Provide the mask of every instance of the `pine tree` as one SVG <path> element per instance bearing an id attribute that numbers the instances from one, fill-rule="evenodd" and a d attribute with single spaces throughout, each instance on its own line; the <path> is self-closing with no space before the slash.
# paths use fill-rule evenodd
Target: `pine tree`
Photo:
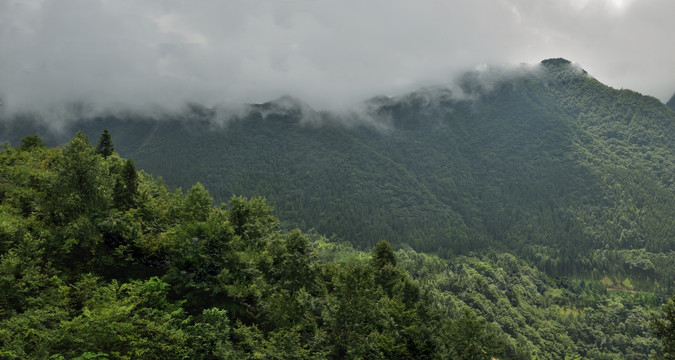
<path id="1" fill-rule="evenodd" d="M 111 136 L 107 129 L 104 129 L 100 136 L 97 146 L 96 150 L 98 154 L 101 154 L 105 159 L 112 154 L 114 150 L 114 146 L 112 141 Z"/>
<path id="2" fill-rule="evenodd" d="M 136 198 L 138 194 L 138 176 L 135 165 L 132 159 L 127 159 L 124 164 L 121 171 L 120 178 L 118 178 L 113 191 L 113 201 L 116 208 L 123 210 L 127 210 L 136 206 Z"/>

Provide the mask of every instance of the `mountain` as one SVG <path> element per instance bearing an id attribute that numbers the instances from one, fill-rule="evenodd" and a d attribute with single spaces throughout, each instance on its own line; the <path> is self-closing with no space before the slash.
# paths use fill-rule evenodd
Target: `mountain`
<path id="1" fill-rule="evenodd" d="M 673 95 L 669 101 L 667 103 L 667 107 L 668 105 L 671 109 L 675 110 L 675 94 L 673 94 Z"/>
<path id="2" fill-rule="evenodd" d="M 81 131 L 63 146 L 49 149 L 38 136 L 25 137 L 19 147 L 4 145 L 0 150 L 0 312 L 0 359 L 261 359 L 535 359 L 543 354 L 552 359 L 645 359 L 673 355 L 671 346 L 674 301 L 650 292 L 632 290 L 627 281 L 617 285 L 607 278 L 593 280 L 553 278 L 509 253 L 443 258 L 406 249 L 395 250 L 385 239 L 366 252 L 312 232 L 281 230 L 265 199 L 234 197 L 226 204 L 214 207 L 209 192 L 197 183 L 185 195 L 169 191 L 159 180 L 136 170 L 133 159 L 123 159 L 103 146 L 95 148 Z"/>
<path id="3" fill-rule="evenodd" d="M 628 90 L 618 90 L 605 86 L 566 59 L 549 59 L 537 65 L 468 73 L 460 81 L 460 89 L 428 88 L 395 98 L 379 97 L 364 102 L 361 110 L 343 114 L 316 111 L 299 100 L 287 97 L 241 109 L 233 116 L 224 109 L 190 105 L 184 112 L 149 118 L 130 115 L 101 117 L 72 123 L 64 132 L 68 137 L 79 127 L 95 141 L 104 127 L 110 130 L 118 153 L 134 159 L 138 167 L 161 177 L 171 186 L 187 188 L 199 180 L 219 202 L 233 195 L 264 195 L 275 208 L 285 227 L 316 228 L 320 233 L 336 235 L 366 249 L 384 237 L 399 246 L 440 253 L 445 256 L 491 250 L 515 252 L 550 273 L 574 276 L 628 278 L 645 286 L 669 288 L 674 286 L 675 180 L 675 112 L 656 99 Z M 4 120 L 5 140 L 15 141 L 32 132 L 48 135 L 29 121 Z M 45 136 L 47 142 L 64 142 L 56 136 Z"/>

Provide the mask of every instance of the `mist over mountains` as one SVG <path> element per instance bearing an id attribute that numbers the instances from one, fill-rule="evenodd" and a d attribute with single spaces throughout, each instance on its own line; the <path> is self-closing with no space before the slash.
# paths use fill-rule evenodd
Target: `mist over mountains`
<path id="1" fill-rule="evenodd" d="M 0 47 L 4 56 L 0 66 L 0 96 L 10 108 L 23 108 L 39 103 L 45 107 L 57 107 L 64 102 L 86 100 L 104 109 L 124 104 L 141 109 L 159 104 L 176 111 L 186 99 L 212 107 L 224 99 L 240 103 L 261 103 L 288 93 L 318 108 L 335 110 L 376 94 L 393 95 L 411 91 L 426 84 L 449 82 L 458 73 L 482 64 L 534 63 L 553 54 L 563 54 L 575 60 L 604 83 L 617 88 L 629 88 L 667 101 L 673 90 L 675 51 L 670 45 L 675 26 L 672 21 L 675 5 L 669 0 L 565 0 L 548 3 L 532 0 L 413 3 L 399 0 L 380 3 L 313 1 L 269 1 L 212 3 L 208 1 L 151 3 L 67 0 L 59 1 L 7 1 L 0 4 Z"/>
<path id="2" fill-rule="evenodd" d="M 169 186 L 186 188 L 199 180 L 217 201 L 226 201 L 231 195 L 266 196 L 287 228 L 315 229 L 322 234 L 336 235 L 366 249 L 384 237 L 399 246 L 446 254 L 463 254 L 490 249 L 515 252 L 548 271 L 559 274 L 626 273 L 648 284 L 672 284 L 670 268 L 675 228 L 675 111 L 656 99 L 628 90 L 611 89 L 594 79 L 582 69 L 563 59 L 548 59 L 537 65 L 468 73 L 452 88 L 426 88 L 398 97 L 373 97 L 352 110 L 340 112 L 317 111 L 297 98 L 283 97 L 266 103 L 232 107 L 189 104 L 182 111 L 157 114 L 110 113 L 63 124 L 62 132 L 53 132 L 44 122 L 34 121 L 26 114 L 3 120 L 2 141 L 18 142 L 25 135 L 37 133 L 52 144 L 62 143 L 80 128 L 95 142 L 103 128 L 109 129 L 119 155 L 133 158 L 139 168 L 164 179 Z"/>
<path id="3" fill-rule="evenodd" d="M 6 359 L 468 359 L 675 359 L 675 62 L 673 0 L 592 0 L 352 1 L 298 0 L 212 1 L 0 0 L 0 359 Z"/>

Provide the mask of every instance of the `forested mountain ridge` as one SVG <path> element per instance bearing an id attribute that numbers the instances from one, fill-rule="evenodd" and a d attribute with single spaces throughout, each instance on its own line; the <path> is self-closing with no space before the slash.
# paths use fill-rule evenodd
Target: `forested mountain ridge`
<path id="1" fill-rule="evenodd" d="M 550 59 L 537 66 L 469 73 L 460 80 L 461 92 L 430 88 L 396 98 L 375 98 L 366 102 L 362 113 L 345 115 L 317 112 L 290 97 L 251 106 L 225 122 L 220 121 L 220 110 L 193 105 L 183 113 L 165 115 L 162 119 L 112 116 L 71 124 L 96 137 L 105 126 L 113 133 L 119 154 L 135 158 L 139 167 L 164 178 L 169 185 L 186 188 L 196 181 L 202 181 L 219 202 L 234 195 L 264 195 L 275 207 L 285 227 L 316 228 L 320 233 L 337 235 L 367 249 L 382 238 L 423 251 L 434 251 L 446 256 L 490 249 L 516 252 L 549 273 L 599 279 L 606 276 L 615 283 L 630 279 L 636 285 L 668 291 L 675 286 L 673 259 L 675 224 L 675 144 L 675 112 L 655 99 L 631 91 L 608 88 L 565 59 Z M 18 137 L 22 125 L 5 121 L 5 133 Z"/>
<path id="2" fill-rule="evenodd" d="M 264 198 L 234 197 L 216 208 L 208 191 L 198 182 L 185 193 L 168 191 L 161 181 L 135 169 L 134 160 L 118 157 L 108 132 L 103 132 L 95 148 L 81 131 L 61 148 L 46 148 L 38 136 L 25 137 L 19 147 L 0 146 L 0 359 L 130 359 L 143 358 L 180 359 L 510 359 L 646 359 L 674 353 L 669 341 L 673 336 L 673 301 L 655 321 L 652 316 L 664 299 L 650 292 L 608 291 L 601 281 L 570 280 L 550 277 L 508 253 L 489 252 L 483 256 L 458 257 L 448 260 L 407 249 L 396 251 L 383 239 L 367 252 L 356 250 L 349 244 L 298 230 L 282 231 Z M 649 329 L 659 332 L 662 347 Z"/>

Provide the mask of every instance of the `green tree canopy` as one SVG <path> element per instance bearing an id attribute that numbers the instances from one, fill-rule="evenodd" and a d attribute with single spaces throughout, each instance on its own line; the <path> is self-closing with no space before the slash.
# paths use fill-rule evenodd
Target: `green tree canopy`
<path id="1" fill-rule="evenodd" d="M 19 147 L 20 150 L 29 150 L 35 148 L 44 148 L 45 144 L 43 140 L 37 135 L 30 135 L 25 137 L 21 140 L 21 144 Z"/>
<path id="2" fill-rule="evenodd" d="M 651 323 L 654 332 L 661 341 L 661 348 L 663 359 L 675 359 L 675 297 L 673 295 L 663 307 L 660 313 L 654 317 Z"/>
<path id="3" fill-rule="evenodd" d="M 201 183 L 198 182 L 194 185 L 193 185 L 187 193 L 184 203 L 184 212 L 187 217 L 196 221 L 206 221 L 210 213 L 213 200 L 209 193 Z"/>
<path id="4" fill-rule="evenodd" d="M 396 266 L 396 259 L 392 245 L 387 241 L 388 240 L 383 239 L 378 242 L 373 250 L 373 261 L 376 268 L 380 269 L 387 265 Z"/>
<path id="5" fill-rule="evenodd" d="M 108 129 L 104 129 L 99 138 L 98 143 L 96 148 L 96 152 L 106 158 L 111 155 L 112 155 L 115 149 L 113 144 L 111 136 Z"/>
<path id="6" fill-rule="evenodd" d="M 136 206 L 136 200 L 138 196 L 138 174 L 134 163 L 132 159 L 127 159 L 122 167 L 120 176 L 116 181 L 113 193 L 113 202 L 114 206 L 122 210 L 128 210 Z"/>

